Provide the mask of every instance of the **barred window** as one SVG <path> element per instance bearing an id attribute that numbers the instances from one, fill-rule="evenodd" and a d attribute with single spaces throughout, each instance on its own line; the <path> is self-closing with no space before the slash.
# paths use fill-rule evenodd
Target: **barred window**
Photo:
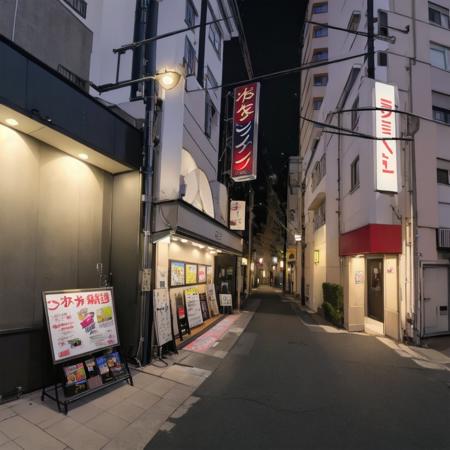
<path id="1" fill-rule="evenodd" d="M 81 17 L 86 18 L 87 6 L 87 2 L 84 0 L 64 0 L 65 3 L 69 5 L 72 9 L 78 13 Z"/>

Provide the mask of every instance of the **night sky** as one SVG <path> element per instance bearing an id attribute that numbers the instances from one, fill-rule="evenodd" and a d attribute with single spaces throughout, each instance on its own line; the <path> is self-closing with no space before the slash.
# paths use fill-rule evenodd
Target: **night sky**
<path id="1" fill-rule="evenodd" d="M 273 174 L 277 174 L 277 181 L 274 187 L 279 195 L 280 200 L 284 201 L 286 195 L 287 165 L 289 156 L 298 154 L 299 73 L 261 81 L 259 145 L 258 143 L 258 179 L 253 183 L 257 194 L 256 203 L 265 202 L 265 184 L 267 177 Z M 270 73 L 299 66 L 300 62 L 300 36 L 306 0 L 238 0 L 239 7 L 247 40 L 255 77 Z M 238 42 L 235 40 L 226 45 L 224 82 L 233 82 L 247 79 Z M 256 208 L 257 221 L 264 221 L 265 212 L 263 208 Z"/>

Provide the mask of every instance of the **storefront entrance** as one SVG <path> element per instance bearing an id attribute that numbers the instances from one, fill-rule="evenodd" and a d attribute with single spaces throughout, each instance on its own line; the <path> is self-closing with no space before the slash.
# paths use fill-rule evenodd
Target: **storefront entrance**
<path id="1" fill-rule="evenodd" d="M 367 259 L 367 315 L 371 318 L 384 323 L 384 293 L 383 270 L 383 259 L 378 258 L 376 259 Z"/>

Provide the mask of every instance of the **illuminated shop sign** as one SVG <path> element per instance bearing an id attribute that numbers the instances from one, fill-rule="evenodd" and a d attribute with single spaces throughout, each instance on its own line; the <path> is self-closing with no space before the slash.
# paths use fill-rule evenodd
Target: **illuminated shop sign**
<path id="1" fill-rule="evenodd" d="M 395 108 L 396 94 L 396 88 L 391 85 L 375 82 L 375 106 L 384 110 L 375 110 L 375 134 L 377 138 L 383 138 L 375 141 L 376 151 L 376 190 L 380 191 L 398 193 L 397 152 L 397 141 L 386 139 L 397 137 Z"/>
<path id="2" fill-rule="evenodd" d="M 236 182 L 242 182 L 256 179 L 257 163 L 258 116 L 259 108 L 259 91 L 260 87 L 259 83 L 252 83 L 236 88 L 234 91 L 233 138 L 231 177 Z"/>

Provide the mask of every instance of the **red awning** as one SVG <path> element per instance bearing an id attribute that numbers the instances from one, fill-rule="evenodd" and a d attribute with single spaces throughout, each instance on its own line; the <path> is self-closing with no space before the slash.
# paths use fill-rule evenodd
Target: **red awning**
<path id="1" fill-rule="evenodd" d="M 340 235 L 340 256 L 348 256 L 360 254 L 398 254 L 402 252 L 402 234 L 401 225 L 369 224 L 368 225 Z"/>

